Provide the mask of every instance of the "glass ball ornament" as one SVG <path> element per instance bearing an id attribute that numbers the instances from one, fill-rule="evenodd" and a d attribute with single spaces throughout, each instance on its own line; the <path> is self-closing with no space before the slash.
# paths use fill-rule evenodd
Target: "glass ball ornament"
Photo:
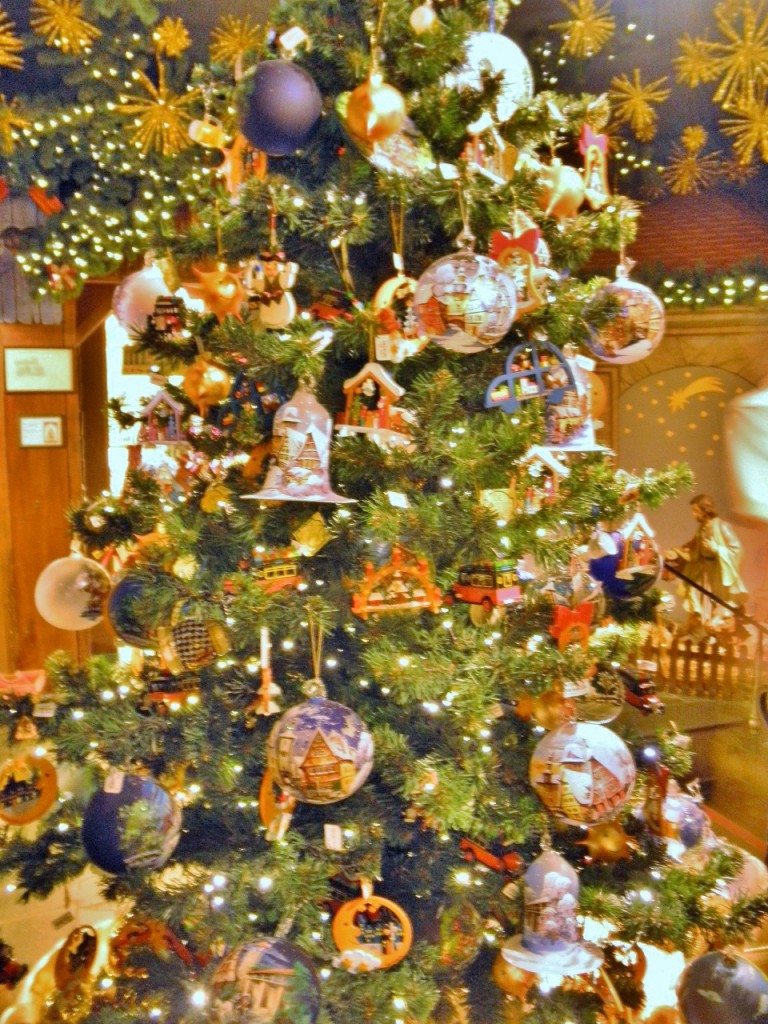
<path id="1" fill-rule="evenodd" d="M 301 950 L 286 940 L 272 936 L 260 936 L 235 948 L 218 966 L 212 979 L 215 1019 L 221 1024 L 269 1024 L 276 1019 L 314 1024 L 320 1010 L 320 986 L 316 970 L 310 958 Z"/>
<path id="2" fill-rule="evenodd" d="M 678 1004 L 685 1024 L 743 1024 L 748 1021 L 754 1024 L 768 1024 L 768 979 L 756 965 L 739 955 L 714 950 L 697 957 L 688 964 L 678 980 L 677 989 Z"/>
<path id="3" fill-rule="evenodd" d="M 598 289 L 585 310 L 588 321 L 591 307 L 603 307 L 607 299 L 616 305 L 615 315 L 600 327 L 590 329 L 587 339 L 587 346 L 597 358 L 615 365 L 627 365 L 646 358 L 658 347 L 664 335 L 665 315 L 663 302 L 649 287 L 628 279 L 630 265 L 621 263 L 616 272 L 616 280 Z"/>
<path id="4" fill-rule="evenodd" d="M 401 93 L 394 87 L 384 82 L 381 72 L 373 71 L 367 80 L 353 90 L 349 97 L 346 112 L 346 126 L 355 137 L 369 143 L 379 143 L 395 134 L 404 123 L 406 112 L 405 102 Z"/>
<path id="5" fill-rule="evenodd" d="M 510 118 L 518 107 L 529 102 L 534 94 L 533 76 L 530 64 L 521 48 L 504 34 L 491 32 L 478 32 L 470 35 L 467 41 L 465 53 L 465 63 L 455 76 L 457 87 L 481 91 L 483 75 L 503 76 L 502 85 L 495 103 L 495 110 L 498 120 L 503 123 Z"/>
<path id="6" fill-rule="evenodd" d="M 142 269 L 130 275 L 118 285 L 113 295 L 112 306 L 113 312 L 121 326 L 128 332 L 130 337 L 135 340 L 147 327 L 147 320 L 153 315 L 158 297 L 169 295 L 169 289 L 159 265 L 149 261 Z"/>
<path id="7" fill-rule="evenodd" d="M 151 777 L 114 772 L 108 776 L 103 788 L 94 794 L 88 804 L 83 818 L 81 839 L 89 859 L 97 866 L 108 873 L 118 875 L 131 870 L 160 868 L 167 862 L 179 841 L 181 828 L 181 809 L 169 792 Z"/>
<path id="8" fill-rule="evenodd" d="M 153 629 L 145 622 L 137 609 L 146 598 L 151 583 L 145 576 L 126 571 L 117 578 L 110 594 L 107 606 L 107 616 L 114 631 L 121 640 L 130 645 L 144 649 L 156 647 L 157 640 Z"/>
<path id="9" fill-rule="evenodd" d="M 609 668 L 601 668 L 580 680 L 563 682 L 564 697 L 571 703 L 576 721 L 605 724 L 617 718 L 624 706 L 624 684 L 617 672 Z"/>
<path id="10" fill-rule="evenodd" d="M 431 0 L 426 0 L 426 2 L 415 8 L 411 13 L 409 19 L 409 23 L 413 31 L 418 35 L 425 33 L 432 30 L 437 26 L 438 22 L 437 16 L 433 6 Z"/>
<path id="11" fill-rule="evenodd" d="M 359 716 L 346 706 L 322 697 L 312 697 L 307 701 L 286 711 L 273 727 L 267 742 L 268 767 L 276 784 L 286 793 L 303 802 L 323 805 L 337 802 L 351 796 L 365 781 L 373 766 L 373 738 Z"/>
<path id="12" fill-rule="evenodd" d="M 476 254 L 470 247 L 463 247 L 457 252 L 438 259 L 428 267 L 417 281 L 413 302 L 413 309 L 420 328 L 435 343 L 453 352 L 468 354 L 480 352 L 498 343 L 506 334 L 514 321 L 517 303 L 515 284 L 497 262 L 486 256 Z"/>
<path id="13" fill-rule="evenodd" d="M 531 758 L 529 774 L 531 784 L 547 810 L 557 821 L 574 825 L 595 824 L 612 818 L 621 810 L 632 792 L 636 776 L 635 763 L 631 752 L 622 739 L 606 727 L 592 723 L 575 722 L 561 726 L 546 734 L 536 747 Z"/>
<path id="14" fill-rule="evenodd" d="M 322 98 L 315 82 L 305 70 L 289 60 L 266 60 L 257 65 L 247 84 L 247 93 L 241 109 L 241 130 L 246 139 L 257 149 L 272 156 L 289 156 L 307 143 L 321 115 Z"/>
<path id="15" fill-rule="evenodd" d="M 34 600 L 37 610 L 44 620 L 56 628 L 73 631 L 79 631 L 91 628 L 102 620 L 104 613 L 104 604 L 111 587 L 110 576 L 97 561 L 75 554 L 51 562 L 40 574 L 35 585 Z"/>

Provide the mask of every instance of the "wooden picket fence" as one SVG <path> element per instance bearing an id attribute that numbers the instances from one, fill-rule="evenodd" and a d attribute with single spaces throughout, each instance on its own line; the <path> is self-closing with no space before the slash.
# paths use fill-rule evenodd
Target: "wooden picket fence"
<path id="1" fill-rule="evenodd" d="M 724 645 L 709 637 L 700 643 L 694 643 L 684 637 L 661 638 L 656 631 L 651 631 L 642 647 L 640 657 L 657 662 L 658 672 L 656 676 L 657 690 L 668 693 L 701 698 L 736 700 L 749 699 L 753 693 L 755 666 L 754 644 Z"/>

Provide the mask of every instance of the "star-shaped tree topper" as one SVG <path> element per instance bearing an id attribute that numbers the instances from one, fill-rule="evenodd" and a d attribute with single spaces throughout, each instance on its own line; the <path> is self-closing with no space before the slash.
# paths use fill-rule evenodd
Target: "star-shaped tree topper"
<path id="1" fill-rule="evenodd" d="M 611 8 L 610 0 L 598 7 L 596 0 L 561 0 L 562 4 L 572 16 L 571 19 L 552 24 L 550 28 L 559 31 L 563 38 L 561 52 L 579 57 L 589 57 L 599 52 L 613 35 L 615 30 L 615 20 L 610 12 Z"/>
<path id="2" fill-rule="evenodd" d="M 65 54 L 78 54 L 83 52 L 101 35 L 101 31 L 83 17 L 83 3 L 79 0 L 35 0 L 31 8 L 30 26 L 35 34 L 45 37 L 46 46 L 59 48 Z"/>
<path id="3" fill-rule="evenodd" d="M 20 70 L 23 66 L 23 60 L 19 55 L 23 50 L 23 44 L 21 40 L 15 33 L 15 25 L 0 5 L 0 66 L 13 70 Z"/>

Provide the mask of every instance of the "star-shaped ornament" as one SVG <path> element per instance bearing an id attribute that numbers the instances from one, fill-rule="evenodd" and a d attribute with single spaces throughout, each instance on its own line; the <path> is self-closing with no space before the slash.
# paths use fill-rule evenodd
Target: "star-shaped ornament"
<path id="1" fill-rule="evenodd" d="M 198 292 L 204 303 L 207 311 L 216 315 L 220 323 L 229 314 L 241 319 L 241 308 L 247 300 L 247 292 L 238 276 L 229 271 L 225 264 L 219 264 L 214 271 L 207 272 L 194 268 L 194 272 L 200 281 Z"/>

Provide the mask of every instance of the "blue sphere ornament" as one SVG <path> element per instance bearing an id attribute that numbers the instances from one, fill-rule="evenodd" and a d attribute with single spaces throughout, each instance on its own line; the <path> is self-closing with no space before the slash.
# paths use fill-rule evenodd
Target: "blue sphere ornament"
<path id="1" fill-rule="evenodd" d="M 273 727 L 267 743 L 268 766 L 275 783 L 290 795 L 303 802 L 322 805 L 340 801 L 356 792 L 370 773 L 373 763 L 373 738 L 357 714 L 345 706 L 322 697 L 315 697 L 288 710 Z"/>
<path id="2" fill-rule="evenodd" d="M 322 98 L 314 81 L 306 71 L 292 62 L 284 60 L 267 60 L 258 64 L 252 76 L 241 114 L 241 132 L 255 148 L 273 156 L 289 156 L 307 143 L 321 114 Z"/>
<path id="3" fill-rule="evenodd" d="M 680 976 L 677 987 L 678 1004 L 685 1024 L 768 1024 L 768 979 L 756 965 L 738 955 L 716 951 L 706 953 L 691 961 Z"/>
<path id="4" fill-rule="evenodd" d="M 89 859 L 97 866 L 108 873 L 117 875 L 132 870 L 161 868 L 171 856 L 179 840 L 181 825 L 181 809 L 169 792 L 151 777 L 112 772 L 107 778 L 104 788 L 95 793 L 87 806 L 82 823 L 81 838 Z"/>
<path id="5" fill-rule="evenodd" d="M 503 338 L 513 323 L 517 305 L 515 283 L 493 259 L 474 253 L 471 248 L 463 248 L 456 252 L 437 260 L 426 269 L 417 282 L 413 299 L 413 311 L 423 333 L 440 346 L 461 354 L 478 353 L 493 346 Z"/>
<path id="6" fill-rule="evenodd" d="M 218 1024 L 268 1024 L 277 1019 L 314 1024 L 320 1009 L 320 986 L 313 963 L 305 953 L 284 939 L 262 935 L 234 949 L 219 965 L 212 980 L 212 986 L 215 993 L 214 1008 Z"/>
<path id="7" fill-rule="evenodd" d="M 110 623 L 118 637 L 127 644 L 141 648 L 154 648 L 157 644 L 157 639 L 152 629 L 142 618 L 137 609 L 141 602 L 145 600 L 149 584 L 145 577 L 136 573 L 126 572 L 117 579 L 110 594 L 107 607 L 107 612 Z"/>

